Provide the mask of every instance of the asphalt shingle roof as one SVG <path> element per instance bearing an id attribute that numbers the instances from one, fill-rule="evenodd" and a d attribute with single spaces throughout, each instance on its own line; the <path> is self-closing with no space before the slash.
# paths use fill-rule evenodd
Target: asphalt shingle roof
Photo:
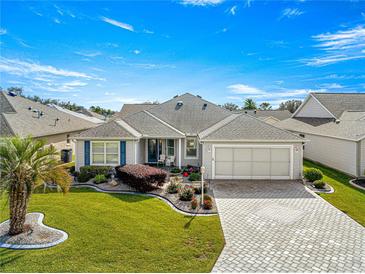
<path id="1" fill-rule="evenodd" d="M 112 118 L 124 118 L 128 116 L 142 111 L 147 110 L 151 108 L 157 104 L 151 104 L 147 103 L 145 104 L 124 104 L 120 112 L 115 113 Z"/>
<path id="2" fill-rule="evenodd" d="M 97 125 L 93 123 L 76 117 L 60 111 L 51 107 L 33 101 L 20 96 L 10 96 L 4 92 L 0 92 L 0 112 L 3 118 L 14 134 L 22 136 L 30 135 L 34 137 L 40 137 L 69 132 L 73 132 L 88 129 Z M 28 109 L 30 106 L 33 110 L 37 109 L 45 114 L 38 118 L 39 115 Z M 9 129 L 2 127 L 0 129 L 0 135 L 4 136 Z M 3 120 L 2 125 L 5 124 Z M 57 122 L 54 121 L 58 118 Z"/>
<path id="3" fill-rule="evenodd" d="M 245 141 L 249 140 L 256 141 L 258 140 L 263 141 L 305 141 L 304 139 L 290 132 L 266 123 L 265 122 L 246 114 L 241 114 L 231 121 L 201 139 L 204 141 L 214 140 Z"/>
<path id="4" fill-rule="evenodd" d="M 287 110 L 243 110 L 242 112 L 246 113 L 257 118 L 260 118 L 273 117 L 279 120 L 283 120 L 291 117 L 292 114 Z"/>
<path id="5" fill-rule="evenodd" d="M 331 136 L 340 138 L 356 140 L 362 139 L 365 135 L 365 120 L 357 119 L 360 118 L 356 115 L 353 116 L 345 112 L 341 117 L 345 118 L 340 120 L 337 124 L 334 119 L 320 118 L 301 118 L 297 117 L 284 120 L 277 123 L 275 125 L 288 130 L 310 134 Z M 357 118 L 353 120 L 350 119 L 351 116 Z"/>
<path id="6" fill-rule="evenodd" d="M 172 99 L 163 103 L 152 107 L 148 111 L 162 120 L 188 135 L 195 135 L 207 128 L 229 116 L 231 112 L 192 94 L 187 93 L 180 96 L 175 97 Z M 184 104 L 181 106 L 176 105 L 180 100 Z"/>
<path id="7" fill-rule="evenodd" d="M 152 116 L 145 111 L 142 111 L 129 116 L 122 119 L 133 128 L 139 132 L 144 136 L 157 137 L 183 137 L 184 135 L 178 132 L 157 119 Z"/>
<path id="8" fill-rule="evenodd" d="M 134 138 L 135 136 L 125 129 L 119 124 L 118 124 L 116 120 L 112 120 L 99 126 L 92 128 L 82 132 L 75 137 L 78 138 L 115 138 Z"/>
<path id="9" fill-rule="evenodd" d="M 365 111 L 365 93 L 312 93 L 313 96 L 324 106 L 337 118 L 341 118 L 340 117 L 344 111 Z"/>

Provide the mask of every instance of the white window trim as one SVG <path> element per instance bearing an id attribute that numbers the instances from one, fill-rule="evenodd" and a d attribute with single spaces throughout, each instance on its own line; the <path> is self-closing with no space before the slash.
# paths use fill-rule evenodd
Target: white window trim
<path id="1" fill-rule="evenodd" d="M 184 149 L 184 155 L 185 159 L 198 159 L 199 157 L 199 146 L 198 137 L 196 136 L 188 136 L 185 138 Z M 192 139 L 190 138 L 195 138 L 196 140 L 196 156 L 187 156 L 187 139 Z"/>
<path id="2" fill-rule="evenodd" d="M 166 156 L 170 157 L 172 156 L 176 156 L 175 145 L 175 139 L 166 139 L 165 142 L 166 142 L 166 146 L 165 150 L 166 150 L 165 152 Z M 168 150 L 169 148 L 173 148 L 174 153 L 171 155 L 168 154 Z M 172 145 L 174 146 L 168 146 L 168 141 L 171 140 L 172 140 L 174 144 Z"/>
<path id="3" fill-rule="evenodd" d="M 116 166 L 120 165 L 120 141 L 91 141 L 90 144 L 90 164 L 96 166 Z M 118 163 L 114 164 L 107 164 L 106 161 L 106 143 L 117 143 L 118 149 Z M 104 163 L 94 163 L 93 160 L 93 143 L 103 143 L 104 145 Z"/>

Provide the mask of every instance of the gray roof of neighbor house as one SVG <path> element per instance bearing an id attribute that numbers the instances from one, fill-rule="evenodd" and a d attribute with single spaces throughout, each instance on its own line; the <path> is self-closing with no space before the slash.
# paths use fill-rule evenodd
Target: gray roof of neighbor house
<path id="1" fill-rule="evenodd" d="M 112 120 L 112 121 L 107 122 L 98 126 L 87 130 L 82 132 L 76 136 L 74 137 L 79 138 L 119 138 L 117 137 L 126 138 L 135 138 L 136 136 L 119 124 L 116 120 Z"/>
<path id="2" fill-rule="evenodd" d="M 115 119 L 119 118 L 123 118 L 129 116 L 129 115 L 137 113 L 141 111 L 147 110 L 158 104 L 146 103 L 142 103 L 144 104 L 123 104 L 121 111 L 114 114 L 112 118 L 116 118 Z"/>
<path id="3" fill-rule="evenodd" d="M 106 120 L 106 117 L 105 116 L 92 111 L 84 108 L 83 108 L 80 110 L 76 112 L 81 113 L 90 117 L 94 117 L 99 119 L 102 120 Z"/>
<path id="4" fill-rule="evenodd" d="M 145 137 L 182 137 L 185 135 L 172 126 L 160 120 L 152 115 L 147 111 L 142 111 L 129 116 L 122 119 L 124 121 L 133 128 L 139 132 Z"/>
<path id="5" fill-rule="evenodd" d="M 275 125 L 288 130 L 304 133 L 318 135 L 329 136 L 337 138 L 348 139 L 356 141 L 365 138 L 365 112 L 355 112 L 347 111 L 342 114 L 340 118 L 337 122 L 332 118 L 304 118 L 296 117 L 284 120 L 277 123 Z"/>
<path id="6" fill-rule="evenodd" d="M 291 117 L 292 114 L 287 110 L 242 110 L 241 112 L 248 114 L 257 118 L 260 118 L 273 117 L 279 120 L 283 120 Z"/>
<path id="7" fill-rule="evenodd" d="M 0 135 L 5 136 L 10 133 L 13 135 L 40 137 L 63 133 L 72 132 L 83 130 L 96 126 L 96 124 L 60 111 L 51 107 L 33 101 L 20 96 L 12 96 L 4 92 L 0 92 L 0 104 L 1 122 Z M 38 114 L 33 112 L 33 110 L 38 110 L 43 112 L 45 114 L 38 118 Z M 54 121 L 58 118 L 57 122 Z"/>
<path id="8" fill-rule="evenodd" d="M 365 93 L 311 93 L 317 100 L 333 114 L 336 118 L 340 118 L 340 117 L 344 111 L 365 111 Z"/>
<path id="9" fill-rule="evenodd" d="M 306 140 L 290 132 L 266 123 L 265 122 L 246 114 L 242 114 L 238 115 L 214 131 L 202 137 L 202 141 L 218 141 L 222 140 L 237 141 L 284 141 L 294 141 L 303 142 Z"/>
<path id="10" fill-rule="evenodd" d="M 49 106 L 57 109 L 58 110 L 74 116 L 79 118 L 84 119 L 88 121 L 96 124 L 100 124 L 105 122 L 105 120 L 104 119 L 100 119 L 93 116 L 89 116 L 85 114 L 78 112 L 72 111 L 68 109 L 62 107 L 54 104 L 50 104 Z"/>
<path id="11" fill-rule="evenodd" d="M 162 120 L 188 135 L 196 135 L 203 130 L 231 115 L 231 112 L 205 100 L 198 96 L 195 96 L 189 93 L 186 93 L 180 96 L 177 96 L 168 101 L 152 107 L 148 111 Z"/>

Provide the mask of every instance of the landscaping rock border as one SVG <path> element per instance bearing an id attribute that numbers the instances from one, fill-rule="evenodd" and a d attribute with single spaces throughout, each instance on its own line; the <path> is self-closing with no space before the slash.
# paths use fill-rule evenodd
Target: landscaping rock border
<path id="1" fill-rule="evenodd" d="M 47 226 L 48 225 L 43 224 L 44 214 L 39 212 L 35 212 L 26 214 L 26 224 L 30 225 L 30 227 L 37 231 L 33 235 L 27 236 L 23 235 L 27 232 L 12 236 L 7 235 L 8 228 L 9 224 L 9 220 L 4 221 L 0 225 L 0 248 L 17 249 L 42 249 L 51 247 L 59 244 L 63 242 L 68 239 L 68 234 L 61 230 Z M 43 238 L 44 234 L 41 233 L 48 233 L 55 239 Z M 12 243 L 17 242 L 19 243 Z"/>
<path id="2" fill-rule="evenodd" d="M 362 190 L 365 190 L 365 187 L 363 187 L 355 183 L 354 181 L 356 181 L 356 179 L 353 179 L 348 182 L 353 186 Z"/>
<path id="3" fill-rule="evenodd" d="M 328 188 L 323 189 L 318 189 L 313 186 L 312 183 L 305 180 L 303 180 L 303 184 L 312 191 L 316 193 L 318 193 L 331 194 L 335 192 L 334 188 L 330 185 L 327 182 L 325 186 L 326 187 Z"/>

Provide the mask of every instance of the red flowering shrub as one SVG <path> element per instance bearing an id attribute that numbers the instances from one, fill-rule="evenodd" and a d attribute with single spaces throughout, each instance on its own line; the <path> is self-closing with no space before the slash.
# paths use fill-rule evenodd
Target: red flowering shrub
<path id="1" fill-rule="evenodd" d="M 191 202 L 191 207 L 192 209 L 196 209 L 198 205 L 198 201 L 194 196 Z"/>
<path id="2" fill-rule="evenodd" d="M 146 192 L 151 191 L 160 187 L 166 182 L 167 172 L 161 169 L 156 168 L 145 165 L 137 164 L 128 165 L 116 167 L 116 176 L 120 179 L 126 184 L 141 192 Z"/>
<path id="3" fill-rule="evenodd" d="M 203 203 L 203 208 L 208 210 L 212 209 L 212 201 L 210 200 L 204 200 Z"/>

